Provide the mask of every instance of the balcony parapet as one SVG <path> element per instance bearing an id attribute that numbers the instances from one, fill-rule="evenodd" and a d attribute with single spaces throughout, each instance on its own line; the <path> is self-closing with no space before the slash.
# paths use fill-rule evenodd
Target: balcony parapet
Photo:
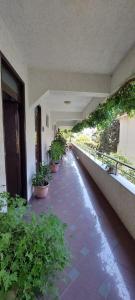
<path id="1" fill-rule="evenodd" d="M 135 185 L 128 181 L 127 179 L 122 176 L 118 174 L 116 175 L 107 173 L 105 165 L 102 162 L 95 158 L 84 150 L 81 149 L 78 145 L 74 144 L 72 144 L 73 151 L 74 153 L 88 172 L 95 182 L 106 198 L 117 214 L 123 223 L 134 239 L 135 239 Z"/>

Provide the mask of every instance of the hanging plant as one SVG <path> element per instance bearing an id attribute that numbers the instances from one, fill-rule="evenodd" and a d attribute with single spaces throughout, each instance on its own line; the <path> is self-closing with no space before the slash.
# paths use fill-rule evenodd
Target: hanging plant
<path id="1" fill-rule="evenodd" d="M 131 117 L 135 115 L 135 79 L 132 79 L 123 86 L 113 95 L 108 98 L 105 103 L 99 104 L 96 110 L 90 114 L 88 118 L 83 120 L 83 121 L 78 123 L 72 128 L 72 132 L 79 132 L 83 130 L 85 128 L 94 128 L 96 127 L 101 128 L 105 128 L 111 124 L 117 117 L 125 113 L 126 113 Z"/>

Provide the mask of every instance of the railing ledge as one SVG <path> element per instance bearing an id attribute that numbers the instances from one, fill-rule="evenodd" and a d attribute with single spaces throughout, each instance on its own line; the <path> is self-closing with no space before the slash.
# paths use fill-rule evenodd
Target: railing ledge
<path id="1" fill-rule="evenodd" d="M 134 196 L 135 194 L 135 185 L 132 183 L 126 178 L 119 174 L 113 175 L 115 174 L 108 174 L 108 176 L 110 176 L 115 180 L 127 190 L 133 194 Z M 107 173 L 105 164 L 104 164 L 99 160 L 93 156 L 93 155 L 89 153 L 85 150 L 78 146 L 77 144 L 73 143 L 72 142 L 73 147 L 75 147 L 80 151 L 83 153 L 90 159 L 105 172 Z"/>

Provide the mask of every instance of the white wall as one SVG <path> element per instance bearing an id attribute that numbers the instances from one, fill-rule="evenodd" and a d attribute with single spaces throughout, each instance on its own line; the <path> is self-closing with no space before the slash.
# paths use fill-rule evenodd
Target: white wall
<path id="1" fill-rule="evenodd" d="M 68 121 L 64 120 L 66 121 L 58 121 L 56 124 L 56 128 L 59 129 L 57 128 L 69 129 L 67 128 L 71 129 L 72 129 L 72 128 L 76 123 L 78 121 Z"/>
<path id="2" fill-rule="evenodd" d="M 129 52 L 126 57 L 122 60 L 113 74 L 111 84 L 111 91 L 112 93 L 116 91 L 120 86 L 130 78 L 134 77 L 135 75 L 135 45 Z"/>
<path id="3" fill-rule="evenodd" d="M 50 110 L 47 105 L 46 100 L 43 94 L 34 104 L 33 106 L 35 110 L 35 107 L 38 105 L 42 106 L 41 107 L 41 117 L 42 135 L 42 159 L 43 161 L 47 161 L 47 151 L 48 151 L 51 144 L 51 142 L 54 138 L 54 125 L 56 125 L 55 119 L 53 114 L 50 111 Z M 46 126 L 46 115 L 50 116 L 49 117 L 49 127 Z"/>
<path id="4" fill-rule="evenodd" d="M 47 156 L 47 151 L 48 151 L 51 144 L 52 139 L 53 141 L 54 135 L 54 124 L 53 124 L 50 112 L 47 107 L 48 106 L 46 106 L 42 104 L 41 103 L 42 115 L 42 129 L 44 129 L 44 131 L 42 131 L 42 159 L 43 161 L 47 161 L 48 157 Z M 49 129 L 46 125 L 46 113 L 49 117 Z"/>
<path id="5" fill-rule="evenodd" d="M 109 175 L 103 167 L 101 162 L 97 162 L 84 151 L 75 146 L 74 145 L 73 149 L 79 159 L 95 182 L 117 214 L 127 229 L 133 237 L 135 240 L 135 186 L 119 175 L 115 176 L 116 175 Z"/>
<path id="6" fill-rule="evenodd" d="M 7 29 L 3 21 L 0 18 L 0 49 L 5 56 L 25 83 L 25 95 L 26 117 L 26 137 L 27 159 L 27 183 L 28 193 L 27 198 L 29 199 L 31 195 L 31 178 L 33 173 L 35 169 L 35 159 L 34 138 L 34 119 L 33 108 L 29 106 L 28 95 L 28 83 L 27 68 L 23 61 L 23 56 L 22 58 L 21 51 L 16 46 L 13 38 L 9 31 Z M 2 101 L 1 92 L 0 95 L 0 185 L 4 184 L 6 183 L 5 172 L 5 160 L 4 151 L 3 130 L 2 108 Z M 1 90 L 1 85 L 0 88 Z"/>
<path id="7" fill-rule="evenodd" d="M 89 104 L 87 105 L 83 112 L 83 119 L 88 118 L 89 114 L 95 110 L 99 104 L 103 102 L 104 100 L 105 102 L 105 98 L 97 98 L 93 97 Z"/>
<path id="8" fill-rule="evenodd" d="M 81 112 L 64 112 L 64 111 L 62 112 L 52 111 L 51 114 L 54 121 L 54 122 L 61 121 L 69 121 L 78 120 L 82 120 L 83 118 L 83 113 Z"/>
<path id="9" fill-rule="evenodd" d="M 118 148 L 118 152 L 122 153 L 122 154 L 127 156 L 129 159 L 129 160 L 135 164 L 135 118 L 130 118 L 126 115 L 125 115 L 120 118 L 120 134 Z"/>

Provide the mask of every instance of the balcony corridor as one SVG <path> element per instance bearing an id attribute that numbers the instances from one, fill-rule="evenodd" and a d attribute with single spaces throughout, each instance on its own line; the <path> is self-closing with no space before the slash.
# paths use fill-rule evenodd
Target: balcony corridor
<path id="1" fill-rule="evenodd" d="M 71 152 L 67 153 L 62 162 L 58 173 L 53 175 L 53 178 L 50 184 L 48 197 L 42 200 L 32 199 L 32 209 L 38 213 L 52 209 L 68 226 L 66 235 L 71 250 L 72 256 L 71 265 L 67 268 L 62 276 L 65 280 L 59 282 L 60 296 L 60 300 L 100 300 L 104 299 L 113 300 L 135 300 L 135 243 L 117 216 L 104 197 L 98 189 L 95 184 Z"/>

